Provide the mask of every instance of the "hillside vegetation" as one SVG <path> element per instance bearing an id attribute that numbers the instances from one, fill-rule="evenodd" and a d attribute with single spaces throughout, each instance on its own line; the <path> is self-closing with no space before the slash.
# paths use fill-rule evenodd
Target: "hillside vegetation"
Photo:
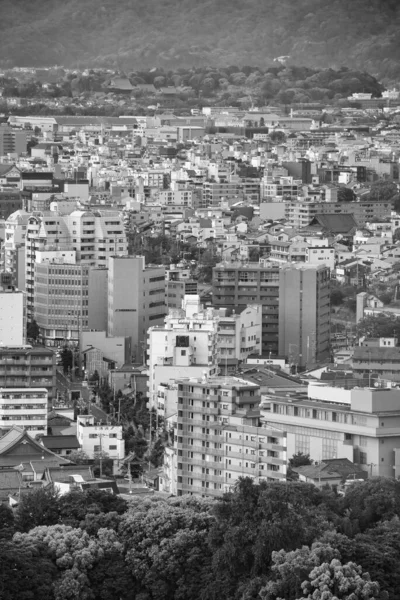
<path id="1" fill-rule="evenodd" d="M 2 66 L 43 66 L 57 64 L 67 66 L 106 66 L 128 69 L 135 69 L 159 66 L 165 67 L 211 65 L 217 66 L 236 65 L 258 65 L 263 68 L 273 64 L 274 59 L 283 55 L 290 56 L 296 63 L 316 67 L 338 67 L 342 65 L 365 70 L 382 78 L 395 79 L 400 73 L 400 46 L 396 35 L 400 24 L 400 3 L 396 0 L 275 0 L 145 0 L 21 0 L 2 0 L 0 26 L 0 56 Z"/>

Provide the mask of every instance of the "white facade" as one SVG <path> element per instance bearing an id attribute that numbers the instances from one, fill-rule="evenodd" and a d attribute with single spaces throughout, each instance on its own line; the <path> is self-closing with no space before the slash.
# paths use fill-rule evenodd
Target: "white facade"
<path id="1" fill-rule="evenodd" d="M 183 309 L 171 310 L 170 314 L 165 319 L 165 326 L 150 327 L 148 331 L 148 340 L 149 392 L 150 404 L 154 405 L 158 387 L 162 383 L 166 383 L 180 377 L 201 377 L 204 371 L 211 375 L 216 373 L 217 354 L 218 319 L 213 309 L 202 310 L 199 300 L 199 296 L 185 296 Z"/>
<path id="2" fill-rule="evenodd" d="M 3 346 L 20 346 L 25 344 L 25 332 L 26 328 L 25 309 L 25 294 L 21 291 L 16 291 L 0 291 L 0 344 Z"/>
<path id="3" fill-rule="evenodd" d="M 34 269 L 37 252 L 46 250 L 60 252 L 67 258 L 69 252 L 76 251 L 76 262 L 93 267 L 107 267 L 109 256 L 127 256 L 127 241 L 122 217 L 115 211 L 82 211 L 72 210 L 71 214 L 62 214 L 56 211 L 47 211 L 30 217 L 28 221 L 26 240 L 26 276 L 27 308 L 28 318 L 32 318 L 34 307 Z"/>
<path id="4" fill-rule="evenodd" d="M 96 424 L 93 415 L 82 416 L 82 415 L 77 418 L 77 439 L 82 449 L 90 458 L 94 458 L 95 454 L 101 452 L 106 453 L 108 457 L 114 460 L 122 460 L 125 455 L 125 442 L 122 435 L 122 426 L 118 425 L 102 425 Z"/>
<path id="5" fill-rule="evenodd" d="M 26 429 L 31 437 L 35 437 L 38 433 L 46 434 L 47 430 L 47 418 L 48 396 L 47 388 L 0 388 L 0 429 L 5 429 L 10 428 L 15 425 Z"/>

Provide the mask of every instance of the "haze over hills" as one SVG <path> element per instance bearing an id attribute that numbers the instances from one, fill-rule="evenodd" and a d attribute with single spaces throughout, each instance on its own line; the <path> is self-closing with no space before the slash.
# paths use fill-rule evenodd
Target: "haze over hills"
<path id="1" fill-rule="evenodd" d="M 336 67 L 343 65 L 364 70 L 387 80 L 395 80 L 400 74 L 400 46 L 397 35 L 400 24 L 400 1 L 393 0 L 202 0 L 61 0 L 2 0 L 0 27 L 0 62 L 1 66 L 42 66 L 58 64 L 65 66 L 108 66 L 114 68 L 133 69 L 154 67 L 250 65 L 269 66 L 277 56 L 287 55 L 294 63 L 317 67 Z"/>

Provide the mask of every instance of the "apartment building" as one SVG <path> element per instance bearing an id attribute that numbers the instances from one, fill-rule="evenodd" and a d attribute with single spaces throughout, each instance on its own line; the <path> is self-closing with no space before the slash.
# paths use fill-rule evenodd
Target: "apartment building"
<path id="1" fill-rule="evenodd" d="M 328 359 L 330 355 L 330 270 L 324 265 L 296 264 L 282 264 L 279 275 L 279 355 L 287 356 L 292 364 L 303 366 L 311 365 Z"/>
<path id="2" fill-rule="evenodd" d="M 261 194 L 263 198 L 272 199 L 280 198 L 283 199 L 288 199 L 297 198 L 301 191 L 302 180 L 296 180 L 292 177 L 285 177 L 273 178 L 269 176 L 265 176 L 261 181 Z"/>
<path id="3" fill-rule="evenodd" d="M 218 330 L 218 359 L 220 372 L 226 375 L 231 371 L 235 371 L 240 363 L 245 360 L 251 355 L 261 355 L 262 349 L 262 306 L 257 304 L 252 305 L 248 305 L 241 313 L 231 312 L 226 309 L 219 309 Z"/>
<path id="4" fill-rule="evenodd" d="M 298 395 L 264 398 L 268 409 L 262 409 L 262 413 L 269 426 L 278 428 L 287 433 L 287 447 L 288 457 L 299 452 L 310 455 L 312 459 L 318 462 L 325 459 L 346 458 L 359 465 L 372 476 L 381 476 L 392 477 L 400 469 L 400 465 L 395 462 L 395 449 L 400 447 L 400 407 L 398 390 L 379 388 L 362 388 L 344 389 L 317 382 L 309 385 L 308 398 Z"/>
<path id="5" fill-rule="evenodd" d="M 203 183 L 202 194 L 202 207 L 219 207 L 222 200 L 234 199 L 238 201 L 244 199 L 244 191 L 242 183 L 225 181 L 220 183 L 208 181 Z"/>
<path id="6" fill-rule="evenodd" d="M 0 347 L 0 388 L 13 388 L 34 389 L 45 388 L 48 393 L 48 400 L 50 408 L 56 396 L 56 374 L 55 355 L 52 351 L 42 347 L 36 346 L 23 345 L 19 346 Z"/>
<path id="7" fill-rule="evenodd" d="M 129 336 L 132 341 L 132 358 L 133 362 L 141 361 L 148 328 L 152 326 L 163 324 L 166 311 L 165 302 L 165 268 L 156 266 L 146 266 L 144 256 L 116 256 L 109 259 L 108 291 L 108 323 L 107 330 L 109 336 Z"/>
<path id="8" fill-rule="evenodd" d="M 363 345 L 355 348 L 352 358 L 352 365 L 354 376 L 361 379 L 368 376 L 372 373 L 377 376 L 383 379 L 395 382 L 400 382 L 400 347 L 396 345 L 397 339 L 380 338 L 379 345 Z"/>
<path id="9" fill-rule="evenodd" d="M 0 257 L 1 263 L 1 269 L 6 272 L 11 274 L 13 285 L 22 290 L 25 290 L 25 245 L 27 225 L 30 214 L 24 210 L 17 210 L 10 215 L 6 220 L 5 225 L 5 237 L 4 242 L 1 247 L 1 253 Z"/>
<path id="10" fill-rule="evenodd" d="M 167 309 L 180 309 L 185 296 L 188 295 L 197 295 L 198 289 L 198 281 L 191 278 L 190 275 L 190 269 L 180 269 L 171 267 L 170 269 L 166 271 L 166 303 Z"/>
<path id="11" fill-rule="evenodd" d="M 39 388 L 29 389 L 16 387 L 10 389 L 4 388 L 0 388 L 0 430 L 8 429 L 14 426 L 22 427 L 27 430 L 30 436 L 34 437 L 39 434 L 47 434 L 48 396 L 47 389 L 38 387 Z"/>
<path id="12" fill-rule="evenodd" d="M 173 447 L 166 450 L 164 465 L 165 491 L 178 496 L 186 494 L 217 497 L 231 490 L 239 477 L 246 476 L 251 477 L 256 481 L 286 481 L 286 438 L 285 433 L 271 427 L 267 427 L 261 422 L 258 411 L 254 410 L 260 403 L 259 386 L 233 377 L 204 377 L 200 379 L 178 379 L 176 382 L 178 390 L 178 408 Z"/>
<path id="13" fill-rule="evenodd" d="M 240 312 L 250 305 L 257 304 L 262 305 L 262 354 L 272 353 L 275 357 L 278 353 L 279 299 L 279 268 L 278 264 L 268 263 L 262 266 L 258 263 L 227 262 L 218 264 L 213 270 L 213 304 L 215 308 L 226 308 Z"/>
<path id="14" fill-rule="evenodd" d="M 123 438 L 121 425 L 110 425 L 102 423 L 98 423 L 93 415 L 79 415 L 77 419 L 77 438 L 82 450 L 92 459 L 94 458 L 97 453 L 103 453 L 115 461 L 123 460 L 125 456 L 125 442 Z"/>
<path id="15" fill-rule="evenodd" d="M 0 156 L 5 156 L 8 154 L 15 154 L 20 155 L 27 151 L 27 140 L 26 131 L 21 130 L 12 128 L 8 126 L 2 125 L 0 128 Z"/>
<path id="16" fill-rule="evenodd" d="M 159 190 L 156 195 L 155 199 L 158 203 L 162 205 L 166 205 L 185 206 L 191 208 L 193 207 L 193 194 L 192 190 L 188 189 L 169 189 L 167 190 Z"/>
<path id="17" fill-rule="evenodd" d="M 390 202 L 379 201 L 375 202 L 364 201 L 356 202 L 317 202 L 302 200 L 290 201 L 285 203 L 285 218 L 288 222 L 288 225 L 298 229 L 306 227 L 317 214 L 352 214 L 359 227 L 365 226 L 368 222 L 378 220 L 384 220 L 390 218 L 391 210 L 391 206 Z"/>
<path id="18" fill-rule="evenodd" d="M 109 256 L 127 256 L 127 241 L 122 217 L 115 211 L 80 211 L 74 210 L 69 214 L 63 214 L 55 210 L 33 215 L 28 219 L 26 241 L 26 277 L 27 309 L 28 319 L 32 319 L 34 312 L 34 274 L 37 251 L 55 250 L 63 252 L 70 251 L 76 252 L 76 262 L 91 267 L 107 267 Z"/>
<path id="19" fill-rule="evenodd" d="M 218 361 L 218 325 L 219 319 L 217 313 L 212 309 L 203 310 L 198 296 L 185 296 L 183 308 L 173 310 L 166 316 L 162 325 L 156 326 L 151 326 L 148 332 L 148 365 L 149 369 L 148 392 L 151 404 L 155 404 L 155 399 L 160 383 L 167 383 L 183 376 L 200 377 L 205 370 L 210 375 L 216 374 Z"/>

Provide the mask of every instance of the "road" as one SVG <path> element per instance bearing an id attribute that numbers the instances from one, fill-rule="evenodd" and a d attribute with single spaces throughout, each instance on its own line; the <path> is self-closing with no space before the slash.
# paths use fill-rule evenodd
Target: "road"
<path id="1" fill-rule="evenodd" d="M 90 391 L 87 386 L 82 385 L 82 381 L 70 381 L 70 379 L 64 375 L 60 369 L 57 369 L 56 376 L 56 385 L 57 389 L 61 395 L 69 399 L 71 395 L 70 392 L 79 392 L 84 404 L 84 405 L 88 404 L 90 397 Z"/>

